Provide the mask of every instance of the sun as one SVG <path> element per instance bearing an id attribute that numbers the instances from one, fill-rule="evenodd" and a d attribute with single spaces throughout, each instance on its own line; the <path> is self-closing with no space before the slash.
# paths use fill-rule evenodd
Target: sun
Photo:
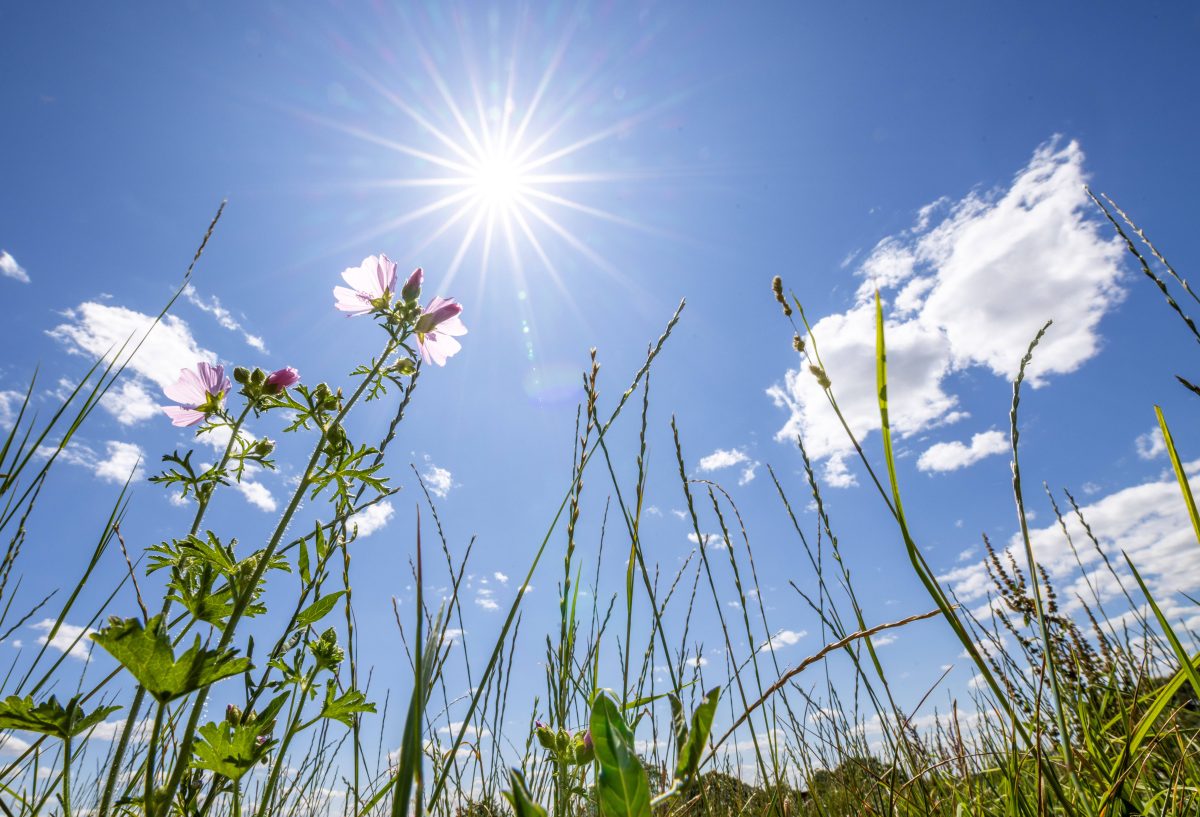
<path id="1" fill-rule="evenodd" d="M 503 214 L 511 215 L 513 208 L 518 205 L 522 193 L 527 191 L 529 181 L 525 177 L 521 164 L 508 152 L 487 155 L 471 168 L 471 172 L 466 175 L 476 202 L 480 207 L 499 211 Z"/>
<path id="2" fill-rule="evenodd" d="M 604 257 L 595 244 L 597 232 L 587 223 L 597 221 L 671 240 L 677 236 L 603 207 L 603 186 L 647 184 L 657 176 L 653 168 L 614 170 L 610 146 L 670 105 L 670 101 L 638 108 L 604 122 L 580 113 L 610 107 L 614 87 L 597 67 L 581 74 L 567 67 L 574 29 L 569 27 L 554 45 L 540 51 L 514 36 L 507 57 L 489 61 L 486 71 L 475 61 L 477 53 L 500 54 L 502 47 L 493 41 L 486 50 L 475 47 L 466 31 L 455 32 L 464 56 L 459 64 L 432 55 L 417 36 L 408 55 L 420 67 L 404 78 L 350 64 L 363 86 L 378 95 L 375 105 L 382 114 L 369 120 L 336 119 L 293 108 L 301 116 L 395 154 L 394 175 L 376 175 L 356 187 L 394 191 L 396 207 L 346 240 L 347 246 L 358 246 L 402 228 L 419 227 L 421 237 L 405 251 L 416 257 L 436 244 L 451 249 L 443 280 L 447 287 L 467 262 L 478 263 L 480 287 L 489 275 L 504 270 L 521 281 L 528 275 L 545 275 L 563 297 L 570 299 L 572 287 L 564 279 L 567 253 L 575 254 L 622 286 L 632 286 L 627 272 Z M 534 67 L 521 57 L 528 53 L 547 55 Z"/>

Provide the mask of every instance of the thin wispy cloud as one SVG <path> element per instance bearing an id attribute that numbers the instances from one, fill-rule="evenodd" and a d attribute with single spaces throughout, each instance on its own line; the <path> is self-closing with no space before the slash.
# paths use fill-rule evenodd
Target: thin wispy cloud
<path id="1" fill-rule="evenodd" d="M 213 295 L 207 299 L 199 294 L 193 285 L 188 284 L 183 291 L 184 298 L 194 306 L 204 312 L 211 315 L 221 327 L 241 334 L 246 344 L 261 352 L 266 352 L 265 343 L 261 337 L 254 335 L 247 331 L 228 309 L 223 306 L 217 296 Z"/>

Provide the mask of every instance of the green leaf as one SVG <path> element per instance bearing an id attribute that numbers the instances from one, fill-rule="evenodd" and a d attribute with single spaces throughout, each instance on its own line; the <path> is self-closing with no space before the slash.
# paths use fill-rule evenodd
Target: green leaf
<path id="1" fill-rule="evenodd" d="M 326 688 L 326 697 L 319 717 L 321 717 L 339 721 L 348 727 L 353 727 L 353 715 L 362 712 L 376 713 L 375 704 L 367 701 L 364 693 L 356 689 L 351 689 L 340 695 L 335 696 L 335 686 L 331 681 Z"/>
<path id="2" fill-rule="evenodd" d="M 32 696 L 21 697 L 14 695 L 0 701 L 0 729 L 31 731 L 63 739 L 76 736 L 86 731 L 105 719 L 111 713 L 118 710 L 119 706 L 102 707 L 89 713 L 83 711 L 78 697 L 71 698 L 65 707 L 52 695 L 47 701 L 35 705 Z"/>
<path id="3" fill-rule="evenodd" d="M 220 723 L 208 723 L 199 728 L 199 740 L 195 745 L 195 755 L 192 765 L 196 768 L 208 770 L 233 781 L 238 780 L 263 759 L 275 744 L 274 740 L 260 740 L 265 728 L 269 733 L 270 723 L 258 722 L 236 725 L 224 721 Z"/>
<path id="4" fill-rule="evenodd" d="M 219 651 L 201 647 L 201 640 L 198 634 L 191 648 L 176 659 L 170 640 L 162 624 L 162 616 L 156 616 L 144 627 L 138 619 L 114 619 L 110 625 L 91 637 L 121 663 L 156 700 L 165 703 L 188 694 L 222 679 L 243 673 L 251 668 L 250 659 L 236 657 L 236 651 L 227 649 Z"/>
<path id="5" fill-rule="evenodd" d="M 606 691 L 600 691 L 591 707 L 590 728 L 598 770 L 597 779 L 597 798 L 601 817 L 649 817 L 651 812 L 649 785 L 646 772 L 635 750 L 633 733 L 624 720 L 619 707 Z"/>
<path id="6" fill-rule="evenodd" d="M 510 771 L 510 779 L 512 790 L 503 792 L 504 797 L 512 806 L 516 817 L 547 817 L 546 809 L 536 802 L 529 791 L 522 773 L 519 769 L 513 767 Z"/>
<path id="7" fill-rule="evenodd" d="M 337 591 L 319 599 L 299 613 L 296 620 L 296 628 L 302 629 L 312 625 L 319 621 L 330 612 L 341 597 L 345 595 L 345 591 Z"/>
<path id="8" fill-rule="evenodd" d="M 686 740 L 679 745 L 679 750 L 675 778 L 682 781 L 689 782 L 694 778 L 698 770 L 700 760 L 708 740 L 720 695 L 720 686 L 709 691 L 702 699 L 692 715 L 690 732 L 684 730 Z M 672 701 L 673 709 L 676 702 Z M 673 718 L 678 723 L 679 719 Z"/>

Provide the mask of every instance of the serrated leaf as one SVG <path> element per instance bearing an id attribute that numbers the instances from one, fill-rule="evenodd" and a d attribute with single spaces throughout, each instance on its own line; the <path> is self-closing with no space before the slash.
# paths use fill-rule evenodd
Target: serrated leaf
<path id="1" fill-rule="evenodd" d="M 689 730 L 683 730 L 687 740 L 680 744 L 675 775 L 676 780 L 688 782 L 692 780 L 695 776 L 710 733 L 721 690 L 719 686 L 709 691 L 703 698 L 693 713 Z"/>
<path id="2" fill-rule="evenodd" d="M 510 782 L 513 790 L 502 792 L 505 798 L 512 806 L 516 817 L 547 817 L 546 809 L 536 802 L 529 791 L 522 772 L 516 768 L 510 768 Z"/>
<path id="3" fill-rule="evenodd" d="M 102 707 L 89 713 L 84 712 L 77 697 L 69 700 L 66 706 L 61 705 L 54 696 L 39 704 L 35 704 L 32 696 L 23 697 L 12 695 L 0 701 L 0 729 L 29 731 L 49 735 L 63 739 L 76 736 L 101 722 L 111 713 L 120 710 L 119 706 Z"/>
<path id="4" fill-rule="evenodd" d="M 261 722 L 236 725 L 223 721 L 219 723 L 208 723 L 199 728 L 199 740 L 195 745 L 193 767 L 208 770 L 233 781 L 238 780 L 260 762 L 275 744 L 273 740 L 259 740 L 265 729 L 269 730 L 269 725 Z"/>
<path id="5" fill-rule="evenodd" d="M 320 717 L 336 720 L 349 727 L 353 727 L 354 715 L 361 712 L 376 713 L 375 704 L 367 701 L 364 693 L 356 689 L 348 690 L 341 695 L 335 696 L 335 688 L 332 682 L 327 685 L 326 696 L 321 712 Z"/>
<path id="6" fill-rule="evenodd" d="M 594 747 L 595 761 L 598 767 L 597 782 L 597 798 L 601 817 L 649 817 L 651 812 L 649 785 L 646 772 L 636 751 L 632 732 L 624 720 L 619 707 L 606 692 L 600 691 L 594 701 L 589 724 Z"/>
<path id="7" fill-rule="evenodd" d="M 102 630 L 92 635 L 93 639 L 129 671 L 156 700 L 165 703 L 221 680 L 244 672 L 251 668 L 249 659 L 236 657 L 236 651 L 227 649 L 220 651 L 202 648 L 200 636 L 196 636 L 191 648 L 176 659 L 169 637 L 162 625 L 162 616 L 156 616 L 144 627 L 138 619 L 119 619 Z"/>
<path id="8" fill-rule="evenodd" d="M 332 610 L 338 600 L 346 593 L 343 589 L 320 598 L 297 615 L 295 628 L 302 629 L 314 624 L 319 621 Z"/>

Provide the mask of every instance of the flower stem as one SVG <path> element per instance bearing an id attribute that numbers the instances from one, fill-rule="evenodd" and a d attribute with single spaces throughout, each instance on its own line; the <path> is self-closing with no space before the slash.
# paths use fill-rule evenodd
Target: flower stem
<path id="1" fill-rule="evenodd" d="M 329 429 L 338 426 L 364 393 L 371 382 L 378 376 L 400 343 L 398 339 L 390 338 L 378 360 L 337 414 L 322 431 L 304 472 L 264 551 L 246 585 L 249 590 L 237 599 L 216 649 L 219 654 L 230 646 L 237 626 L 253 596 L 253 589 L 257 587 L 311 483 L 312 475 L 325 445 Z M 210 686 L 199 689 L 180 744 L 179 752 L 165 792 L 165 801 L 169 802 L 178 786 L 187 767 L 194 736 Z"/>

